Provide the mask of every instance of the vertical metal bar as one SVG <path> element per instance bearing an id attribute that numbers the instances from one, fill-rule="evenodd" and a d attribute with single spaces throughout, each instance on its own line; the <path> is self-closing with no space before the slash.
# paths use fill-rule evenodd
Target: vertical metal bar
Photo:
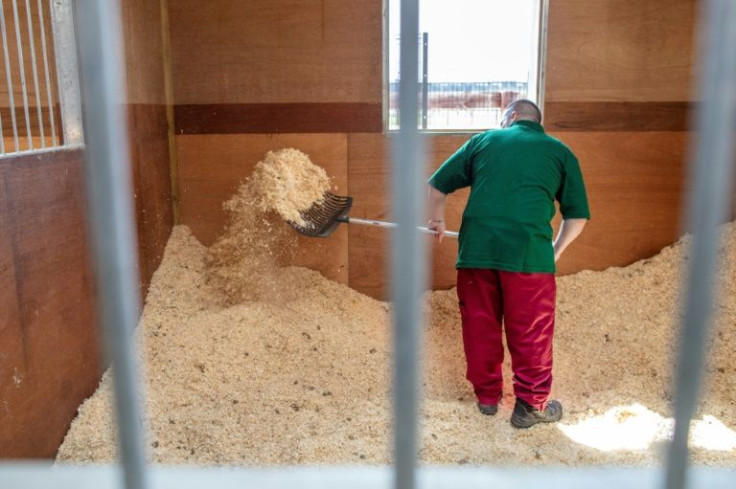
<path id="1" fill-rule="evenodd" d="M 675 425 L 674 438 L 669 446 L 666 482 L 668 489 L 681 489 L 687 486 L 688 440 L 690 422 L 696 409 L 702 375 L 705 345 L 712 321 L 712 299 L 717 266 L 718 226 L 728 218 L 728 197 L 733 180 L 734 135 L 736 131 L 736 47 L 736 3 L 731 0 L 709 0 L 701 5 L 699 59 L 702 63 L 699 88 L 702 104 L 694 119 L 696 132 L 691 147 L 690 181 L 693 186 L 689 191 L 686 224 L 693 237 L 686 288 L 687 294 L 681 329 L 681 337 L 677 373 L 677 392 L 675 402 Z"/>
<path id="2" fill-rule="evenodd" d="M 48 59 L 46 37 L 46 30 L 42 0 L 37 0 L 37 6 L 39 14 L 39 18 L 41 34 L 41 38 L 42 52 L 44 67 L 47 100 L 51 132 L 51 142 L 52 146 L 57 146 L 56 125 L 51 88 L 51 84 Z"/>
<path id="3" fill-rule="evenodd" d="M 34 32 L 33 30 L 31 9 L 30 4 L 30 0 L 25 0 L 27 21 L 28 25 L 28 33 L 31 55 L 33 80 L 34 82 L 34 89 L 36 101 L 37 114 L 41 141 L 41 148 L 45 148 L 45 133 L 43 125 L 43 120 L 41 100 L 38 79 L 37 64 L 35 48 Z"/>
<path id="4" fill-rule="evenodd" d="M 12 0 L 17 46 L 18 51 L 19 71 L 21 83 L 26 127 L 26 134 L 28 145 L 28 149 L 33 149 L 32 134 L 30 122 L 28 102 L 26 81 L 25 78 L 25 69 L 19 18 L 16 0 Z"/>
<path id="5" fill-rule="evenodd" d="M 539 45 L 537 63 L 537 74 L 535 86 L 535 94 L 529 93 L 526 97 L 536 96 L 536 102 L 544 114 L 546 74 L 546 63 L 547 57 L 548 35 L 549 0 L 539 0 L 540 4 L 539 24 L 539 38 L 538 43 Z"/>
<path id="6" fill-rule="evenodd" d="M 15 111 L 14 91 L 13 87 L 9 54 L 6 25 L 4 11 L 4 3 L 0 0 L 0 26 L 2 37 L 6 76 L 9 98 L 9 105 L 14 142 L 14 151 L 19 151 L 19 142 L 16 116 Z"/>
<path id="7" fill-rule="evenodd" d="M 134 346 L 134 329 L 139 316 L 138 274 L 133 213 L 131 174 L 128 147 L 129 142 L 124 110 L 125 94 L 122 47 L 120 7 L 117 1 L 77 0 L 76 12 L 79 23 L 79 41 L 87 147 L 85 153 L 85 179 L 88 201 L 87 211 L 93 243 L 98 283 L 100 313 L 107 353 L 112 362 L 120 449 L 126 487 L 140 489 L 149 488 L 149 477 L 146 465 L 139 388 L 137 357 Z"/>
<path id="8" fill-rule="evenodd" d="M 68 146 L 83 143 L 83 136 L 77 55 L 77 46 L 75 36 L 75 24 L 71 0 L 50 0 L 58 88 L 62 127 L 63 145 Z"/>
<path id="9" fill-rule="evenodd" d="M 398 225 L 391 239 L 391 287 L 394 306 L 394 481 L 396 489 L 413 489 L 416 483 L 416 473 L 419 387 L 419 347 L 422 343 L 420 326 L 422 317 L 420 301 L 425 281 L 425 237 L 416 232 L 415 226 L 424 216 L 424 177 L 422 141 L 418 132 L 418 52 L 417 45 L 419 4 L 418 0 L 402 0 L 400 18 L 401 25 L 399 103 L 399 131 L 393 146 L 392 183 L 392 210 Z"/>
<path id="10" fill-rule="evenodd" d="M 424 32 L 422 35 L 422 129 L 427 129 L 428 122 L 427 117 L 428 119 L 428 33 Z"/>
<path id="11" fill-rule="evenodd" d="M 383 81 L 382 96 L 383 105 L 382 114 L 384 125 L 384 131 L 387 132 L 391 130 L 391 107 L 390 100 L 392 82 L 391 84 L 390 67 L 391 65 L 390 54 L 392 50 L 390 35 L 390 17 L 389 0 L 383 0 L 382 5 L 382 31 L 384 34 L 382 40 L 382 48 L 383 58 L 382 67 L 384 75 Z"/>

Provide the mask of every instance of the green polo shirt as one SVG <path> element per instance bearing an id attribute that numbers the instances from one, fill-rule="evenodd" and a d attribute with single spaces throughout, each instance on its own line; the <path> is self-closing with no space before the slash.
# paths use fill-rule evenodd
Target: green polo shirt
<path id="1" fill-rule="evenodd" d="M 545 134 L 543 127 L 535 122 L 522 120 L 505 129 L 493 130 L 475 135 L 436 170 L 429 180 L 429 184 L 446 195 L 462 187 L 471 187 L 460 230 L 457 268 L 489 268 L 515 272 L 538 273 L 555 273 L 551 220 L 555 213 L 555 200 L 559 201 L 562 218 L 591 218 L 582 174 L 576 157 L 562 142 Z"/>

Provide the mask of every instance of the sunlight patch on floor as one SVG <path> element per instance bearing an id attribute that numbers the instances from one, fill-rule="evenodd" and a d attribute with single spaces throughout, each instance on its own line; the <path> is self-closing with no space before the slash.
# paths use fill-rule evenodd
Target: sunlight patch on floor
<path id="1" fill-rule="evenodd" d="M 674 425 L 673 418 L 665 418 L 639 404 L 633 404 L 628 406 L 617 406 L 600 415 L 588 418 L 576 424 L 558 424 L 559 428 L 567 437 L 576 442 L 603 451 L 628 450 L 646 450 L 654 443 L 671 439 Z M 691 427 L 690 443 L 692 447 L 722 451 L 736 450 L 736 433 L 713 416 L 705 415 L 702 420 L 693 420 Z"/>

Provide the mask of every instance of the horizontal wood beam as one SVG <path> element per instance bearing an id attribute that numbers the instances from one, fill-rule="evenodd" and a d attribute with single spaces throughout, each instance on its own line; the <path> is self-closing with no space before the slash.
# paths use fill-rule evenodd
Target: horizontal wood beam
<path id="1" fill-rule="evenodd" d="M 277 103 L 275 104 L 196 104 L 175 106 L 175 126 L 176 134 L 237 134 L 322 133 L 373 132 L 381 132 L 383 128 L 383 113 L 381 104 L 361 103 Z"/>
<path id="2" fill-rule="evenodd" d="M 544 125 L 547 130 L 554 131 L 599 132 L 603 131 L 618 132 L 641 132 L 654 131 L 661 132 L 688 131 L 690 113 L 696 104 L 688 102 L 547 102 L 545 106 Z"/>

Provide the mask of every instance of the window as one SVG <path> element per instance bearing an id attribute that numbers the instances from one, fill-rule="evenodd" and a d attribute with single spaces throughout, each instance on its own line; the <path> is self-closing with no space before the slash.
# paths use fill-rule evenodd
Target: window
<path id="1" fill-rule="evenodd" d="M 543 0 L 419 0 L 419 79 L 420 100 L 419 128 L 427 130 L 478 130 L 499 127 L 502 113 L 506 106 L 518 98 L 527 98 L 540 103 L 540 70 L 543 23 Z M 390 130 L 398 130 L 399 34 L 400 0 L 388 0 L 388 50 L 386 127 Z"/>
<path id="2" fill-rule="evenodd" d="M 81 142 L 81 118 L 74 38 L 73 13 L 70 0 L 0 0 L 0 41 L 2 45 L 0 52 L 0 154 L 7 154 L 48 149 Z"/>

